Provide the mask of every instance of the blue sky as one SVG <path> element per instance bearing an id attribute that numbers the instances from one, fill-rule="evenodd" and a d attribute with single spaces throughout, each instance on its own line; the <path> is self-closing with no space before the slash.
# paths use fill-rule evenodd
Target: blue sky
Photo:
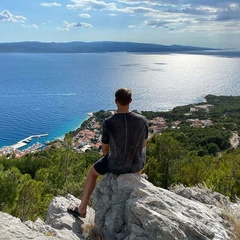
<path id="1" fill-rule="evenodd" d="M 157 0 L 119 0 L 115 1 L 107 0 L 58 0 L 54 1 L 26 0 L 1 0 L 0 7 L 0 42 L 37 41 L 47 42 L 94 41 L 125 41 L 151 43 L 170 45 L 174 44 L 209 47 L 233 48 L 240 49 L 240 0 L 234 0 L 230 1 L 226 0 Z"/>

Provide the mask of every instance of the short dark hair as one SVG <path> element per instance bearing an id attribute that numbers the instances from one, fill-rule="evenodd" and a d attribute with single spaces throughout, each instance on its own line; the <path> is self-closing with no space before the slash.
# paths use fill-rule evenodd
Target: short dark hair
<path id="1" fill-rule="evenodd" d="M 131 96 L 132 98 L 132 93 L 130 89 L 125 88 L 122 88 L 118 89 L 115 93 L 115 97 L 117 101 L 118 101 L 120 105 L 124 106 L 130 104 L 130 103 L 132 99 Z"/>

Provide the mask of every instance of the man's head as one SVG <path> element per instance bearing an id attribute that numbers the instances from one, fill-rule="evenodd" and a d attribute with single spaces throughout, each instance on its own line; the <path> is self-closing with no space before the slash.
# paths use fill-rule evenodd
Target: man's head
<path id="1" fill-rule="evenodd" d="M 130 104 L 132 100 L 131 96 L 132 94 L 131 90 L 126 88 L 122 88 L 118 89 L 115 93 L 115 100 L 117 104 L 117 101 L 120 105 L 125 106 Z"/>

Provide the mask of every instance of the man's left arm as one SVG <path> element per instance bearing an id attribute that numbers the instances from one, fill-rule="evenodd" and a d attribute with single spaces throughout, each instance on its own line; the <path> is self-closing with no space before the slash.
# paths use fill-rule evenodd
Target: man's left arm
<path id="1" fill-rule="evenodd" d="M 106 144 L 102 143 L 102 151 L 104 156 L 108 155 L 110 151 L 109 146 L 109 144 Z"/>

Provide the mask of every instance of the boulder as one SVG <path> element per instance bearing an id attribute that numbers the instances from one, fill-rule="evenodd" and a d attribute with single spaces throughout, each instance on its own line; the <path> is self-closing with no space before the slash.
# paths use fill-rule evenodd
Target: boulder
<path id="1" fill-rule="evenodd" d="M 104 176 L 98 184 L 95 189 L 93 197 L 93 206 L 95 210 L 95 227 L 101 231 L 107 240 L 155 240 L 159 239 L 168 240 L 207 240 L 211 239 L 218 240 L 225 240 L 232 239 L 233 235 L 228 229 L 222 216 L 222 204 L 220 209 L 217 205 L 217 199 L 221 200 L 223 205 L 231 203 L 225 198 L 221 198 L 219 193 L 210 195 L 208 199 L 205 195 L 205 200 L 199 201 L 196 199 L 202 197 L 201 192 L 197 198 L 196 189 L 194 199 L 188 191 L 183 192 L 183 188 L 178 194 L 155 186 L 143 178 L 135 174 L 126 174 L 118 176 L 109 173 Z M 184 196 L 179 195 L 180 193 Z"/>
<path id="2" fill-rule="evenodd" d="M 94 210 L 88 207 L 88 213 L 85 219 L 76 218 L 67 213 L 67 207 L 71 204 L 78 206 L 80 202 L 80 200 L 69 194 L 65 197 L 59 196 L 55 197 L 48 207 L 48 211 L 47 216 L 45 222 L 43 220 L 39 219 L 33 222 L 31 221 L 21 222 L 20 219 L 13 217 L 6 213 L 0 212 L 0 240 L 25 240 L 29 239 L 38 240 L 83 240 L 87 235 L 89 231 L 94 225 Z"/>
<path id="3" fill-rule="evenodd" d="M 49 234 L 49 235 L 37 231 L 33 231 L 17 218 L 14 217 L 6 213 L 0 212 L 0 227 L 1 225 L 0 232 L 0 239 L 3 240 L 26 240 L 30 239 L 35 240 L 51 240 L 60 239 Z"/>

